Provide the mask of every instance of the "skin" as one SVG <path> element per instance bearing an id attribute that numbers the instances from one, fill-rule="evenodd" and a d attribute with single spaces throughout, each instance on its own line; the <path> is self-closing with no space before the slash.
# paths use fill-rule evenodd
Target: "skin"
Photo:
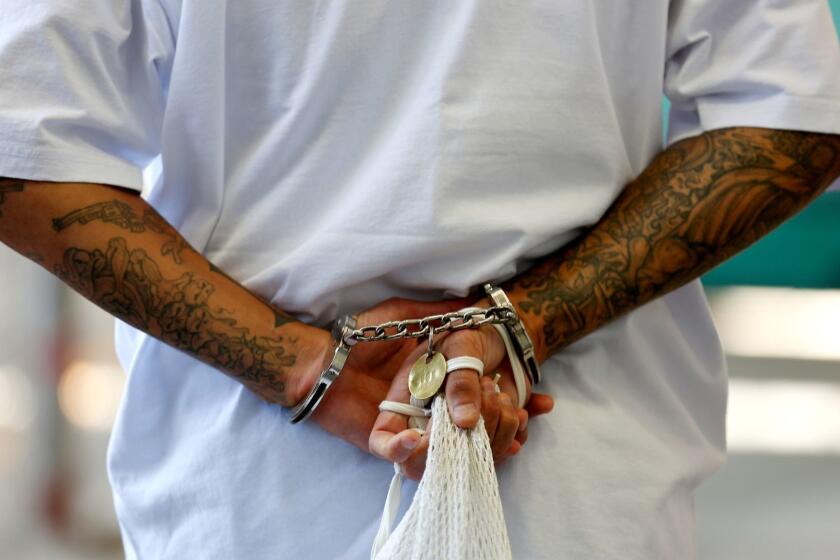
<path id="1" fill-rule="evenodd" d="M 435 349 L 447 356 L 471 356 L 481 359 L 488 374 L 501 373 L 500 386 L 501 392 L 497 393 L 495 385 L 489 376 L 480 377 L 472 370 L 456 370 L 447 376 L 445 390 L 451 417 L 457 425 L 473 427 L 482 415 L 490 440 L 494 458 L 497 465 L 516 455 L 527 440 L 529 418 L 549 412 L 553 406 L 553 401 L 549 396 L 531 392 L 531 386 L 527 385 L 526 394 L 530 397 L 524 410 L 516 410 L 516 391 L 504 344 L 493 327 L 485 326 L 478 329 L 463 330 L 435 337 Z M 421 438 L 414 429 L 408 429 L 408 417 L 385 411 L 378 416 L 369 440 L 371 452 L 394 463 L 402 463 L 407 477 L 418 479 L 422 476 L 429 444 L 430 426 Z M 404 363 L 389 391 L 387 400 L 409 403 L 407 385 L 408 373 L 415 360 L 426 352 L 425 344 L 421 344 Z M 470 304 L 479 307 L 489 307 L 492 303 L 483 299 Z"/>
<path id="2" fill-rule="evenodd" d="M 839 136 L 763 129 L 738 128 L 712 131 L 680 142 L 663 151 L 634 182 L 630 183 L 598 223 L 567 247 L 547 256 L 529 270 L 503 284 L 529 331 L 540 361 L 619 316 L 690 281 L 759 238 L 807 204 L 840 174 L 840 141 Z M 311 386 L 331 351 L 328 332 L 298 322 L 255 296 L 207 262 L 172 230 L 150 227 L 145 218 L 150 207 L 137 196 L 106 186 L 35 183 L 0 179 L 0 239 L 53 272 L 104 309 L 233 376 L 268 401 L 286 406 L 296 403 Z M 397 414 L 377 412 L 377 404 L 387 397 L 407 400 L 395 378 L 405 374 L 421 341 L 401 341 L 351 353 L 346 368 L 313 417 L 325 430 L 387 459 L 404 461 L 415 478 L 423 470 L 424 445 Z M 516 452 L 527 437 L 527 417 L 517 412 L 512 418 L 506 397 L 492 398 L 473 371 L 451 373 L 446 384 L 447 400 L 456 425 L 474 427 L 482 409 L 501 462 Z M 439 342 L 446 355 L 471 355 L 483 359 L 489 372 L 504 371 L 503 390 L 512 395 L 509 369 L 499 360 L 505 353 L 499 336 L 486 328 L 455 333 Z M 428 303 L 392 298 L 360 314 L 359 326 L 400 318 L 414 317 L 488 303 L 478 297 Z M 96 215 L 105 203 L 116 200 L 128 205 L 136 219 L 99 218 L 83 223 L 79 215 Z M 549 411 L 553 403 L 548 396 L 532 395 L 528 408 L 531 416 Z M 517 436 L 508 446 L 500 444 L 510 439 L 511 425 Z"/>
<path id="3" fill-rule="evenodd" d="M 689 282 L 767 234 L 785 220 L 803 208 L 840 175 L 840 136 L 754 128 L 735 128 L 712 131 L 677 143 L 660 154 L 634 182 L 630 183 L 598 223 L 570 245 L 541 260 L 538 265 L 503 284 L 531 332 L 541 361 L 610 321 Z"/>
<path id="4" fill-rule="evenodd" d="M 34 182 L 0 178 L 0 238 L 11 247 L 49 270 L 72 288 L 114 316 L 216 368 L 239 381 L 267 402 L 291 407 L 304 397 L 330 359 L 334 349 L 330 333 L 303 323 L 252 293 L 192 249 L 184 238 L 136 193 L 105 185 Z M 354 349 L 342 373 L 313 417 L 323 428 L 368 452 L 368 439 L 379 409 L 407 355 L 425 342 L 410 340 L 360 344 Z M 428 303 L 391 299 L 359 314 L 359 325 L 447 312 L 468 305 L 467 299 Z M 491 433 L 500 458 L 519 436 L 519 446 L 528 438 L 512 403 L 505 406 L 504 419 L 495 421 L 506 428 Z M 495 405 L 488 420 L 501 415 Z"/>
<path id="5" fill-rule="evenodd" d="M 626 187 L 604 216 L 571 244 L 543 258 L 534 267 L 501 284 L 520 315 L 535 346 L 538 360 L 543 363 L 547 357 L 622 315 L 689 282 L 757 240 L 805 206 L 840 175 L 840 136 L 754 128 L 736 128 L 711 131 L 676 143 L 657 156 L 642 174 Z M 404 424 L 388 413 L 382 413 L 376 423 L 378 449 L 384 454 L 389 438 L 410 437 Z M 451 411 L 463 404 L 481 405 L 483 392 L 476 377 L 463 377 L 461 389 L 448 399 Z M 422 463 L 422 457 L 409 456 L 406 461 L 413 465 Z M 487 336 L 485 345 L 501 345 L 499 340 Z M 499 353 L 492 349 L 485 352 L 491 356 Z"/>
<path id="6" fill-rule="evenodd" d="M 293 372 L 301 359 L 318 360 L 325 350 L 307 341 L 321 330 L 311 330 L 215 270 L 161 217 L 135 193 L 104 185 L 47 183 L 0 179 L 0 191 L 5 193 L 0 220 L 0 238 L 12 248 L 38 262 L 84 296 L 118 318 L 190 354 L 238 379 L 265 400 L 290 405 L 302 390 Z"/>

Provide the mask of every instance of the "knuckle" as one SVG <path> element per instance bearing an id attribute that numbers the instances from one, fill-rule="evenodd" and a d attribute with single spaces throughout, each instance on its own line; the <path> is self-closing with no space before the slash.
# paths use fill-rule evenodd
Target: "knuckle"
<path id="1" fill-rule="evenodd" d="M 508 460 L 509 456 L 507 454 L 503 454 L 497 458 L 494 458 L 494 462 L 497 467 L 501 466 L 503 464 Z"/>
<path id="2" fill-rule="evenodd" d="M 499 415 L 501 408 L 498 399 L 495 394 L 489 396 L 485 396 L 482 404 L 483 410 L 485 416 L 491 416 L 496 417 Z"/>
<path id="3" fill-rule="evenodd" d="M 482 349 L 482 341 L 481 336 L 473 329 L 463 329 L 461 330 L 451 331 L 449 336 L 447 337 L 442 346 L 448 355 L 467 355 L 479 356 L 483 355 Z"/>
<path id="4" fill-rule="evenodd" d="M 517 414 L 515 410 L 511 407 L 504 407 L 502 411 L 503 416 L 506 423 L 512 427 L 515 433 L 519 427 L 519 419 Z"/>
<path id="5" fill-rule="evenodd" d="M 505 458 L 506 452 L 510 445 L 510 443 L 505 441 L 500 441 L 497 437 L 497 440 L 491 444 L 491 448 L 494 459 L 498 461 L 499 460 Z"/>
<path id="6" fill-rule="evenodd" d="M 418 458 L 413 458 L 403 464 L 403 471 L 405 476 L 413 480 L 419 480 L 421 479 L 425 469 L 425 461 Z"/>
<path id="7" fill-rule="evenodd" d="M 368 437 L 368 444 L 370 451 L 375 452 L 378 448 L 379 436 L 376 429 L 373 429 L 370 433 Z"/>
<path id="8" fill-rule="evenodd" d="M 454 397 L 464 397 L 472 395 L 475 391 L 476 388 L 474 383 L 466 376 L 462 374 L 451 374 L 447 382 L 447 387 L 446 391 L 449 396 Z"/>

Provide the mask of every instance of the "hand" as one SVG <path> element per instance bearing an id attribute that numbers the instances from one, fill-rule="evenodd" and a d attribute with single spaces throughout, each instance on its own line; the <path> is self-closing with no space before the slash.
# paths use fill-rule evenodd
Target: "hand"
<path id="1" fill-rule="evenodd" d="M 385 400 L 394 378 L 408 357 L 418 348 L 426 344 L 426 339 L 405 338 L 390 341 L 362 342 L 355 345 L 350 353 L 340 376 L 333 383 L 323 400 L 310 418 L 325 430 L 351 443 L 369 453 L 369 436 L 379 412 L 379 403 Z M 414 318 L 453 311 L 469 305 L 472 300 L 465 298 L 433 302 L 425 302 L 401 298 L 390 298 L 357 315 L 357 327 L 376 324 L 391 320 Z M 312 387 L 321 371 L 321 360 L 315 359 L 312 366 L 304 375 L 305 380 L 298 391 L 300 398 Z M 324 339 L 320 339 L 322 357 L 332 356 L 332 350 Z"/>
<path id="2" fill-rule="evenodd" d="M 502 339 L 492 326 L 484 326 L 479 329 L 469 329 L 439 334 L 436 338 L 436 349 L 448 357 L 473 356 L 482 360 L 487 375 L 481 378 L 472 370 L 456 370 L 448 375 L 445 388 L 447 401 L 453 421 L 461 428 L 472 428 L 477 424 L 480 414 L 484 417 L 485 427 L 490 438 L 495 462 L 499 465 L 518 452 L 527 440 L 527 427 L 529 415 L 538 415 L 550 411 L 554 401 L 547 395 L 535 394 L 527 403 L 528 410 L 516 408 L 517 392 Z M 378 417 L 370 437 L 370 449 L 374 454 L 392 462 L 401 463 L 407 476 L 418 479 L 422 476 L 428 445 L 428 435 L 420 436 L 415 430 L 409 429 L 407 416 L 384 411 Z M 426 351 L 425 342 L 407 356 L 395 378 L 386 400 L 409 402 L 407 384 L 408 373 L 414 361 Z M 498 394 L 491 378 L 497 371 L 502 374 L 500 385 L 502 392 Z M 478 307 L 491 307 L 489 300 L 484 299 L 472 304 Z M 531 388 L 526 378 L 526 395 L 530 396 Z"/>

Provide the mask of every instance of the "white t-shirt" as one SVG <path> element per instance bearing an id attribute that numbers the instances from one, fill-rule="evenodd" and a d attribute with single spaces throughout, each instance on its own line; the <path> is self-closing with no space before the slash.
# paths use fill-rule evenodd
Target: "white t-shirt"
<path id="1" fill-rule="evenodd" d="M 3 0 L 0 4 L 0 176 L 109 183 L 140 190 L 142 169 L 161 153 L 163 174 L 143 195 L 212 262 L 280 307 L 317 326 L 395 295 L 425 299 L 464 295 L 477 283 L 506 280 L 595 223 L 626 183 L 638 175 L 661 148 L 661 95 L 672 99 L 671 141 L 723 126 L 747 125 L 840 133 L 840 55 L 825 0 L 652 0 L 452 1 L 132 0 Z M 524 452 L 498 470 L 515 558 L 690 558 L 694 555 L 692 489 L 724 461 L 726 382 L 721 350 L 699 283 L 695 282 L 618 320 L 546 361 L 542 389 L 556 398 L 556 411 L 533 422 Z M 367 558 L 393 468 L 308 424 L 292 426 L 279 407 L 267 405 L 227 376 L 122 324 L 116 342 L 129 379 L 110 447 L 108 466 L 128 558 Z"/>

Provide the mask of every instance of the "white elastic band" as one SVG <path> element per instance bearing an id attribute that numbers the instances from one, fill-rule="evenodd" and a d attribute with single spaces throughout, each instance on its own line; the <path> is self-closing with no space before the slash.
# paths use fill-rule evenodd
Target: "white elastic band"
<path id="1" fill-rule="evenodd" d="M 383 412 L 387 411 L 412 417 L 427 417 L 431 416 L 431 410 L 404 403 L 393 401 L 382 401 L 379 406 L 379 410 Z"/>
<path id="2" fill-rule="evenodd" d="M 477 358 L 469 356 L 460 356 L 446 360 L 446 372 L 449 373 L 459 369 L 470 369 L 476 371 L 480 377 L 484 372 L 484 365 L 483 361 Z"/>
<path id="3" fill-rule="evenodd" d="M 517 392 L 518 404 L 518 408 L 523 408 L 526 401 L 526 375 L 524 367 L 517 354 L 511 338 L 504 326 L 497 324 L 492 324 L 503 340 L 511 366 Z M 459 309 L 460 312 L 473 311 L 481 311 L 483 308 L 473 307 Z"/>

